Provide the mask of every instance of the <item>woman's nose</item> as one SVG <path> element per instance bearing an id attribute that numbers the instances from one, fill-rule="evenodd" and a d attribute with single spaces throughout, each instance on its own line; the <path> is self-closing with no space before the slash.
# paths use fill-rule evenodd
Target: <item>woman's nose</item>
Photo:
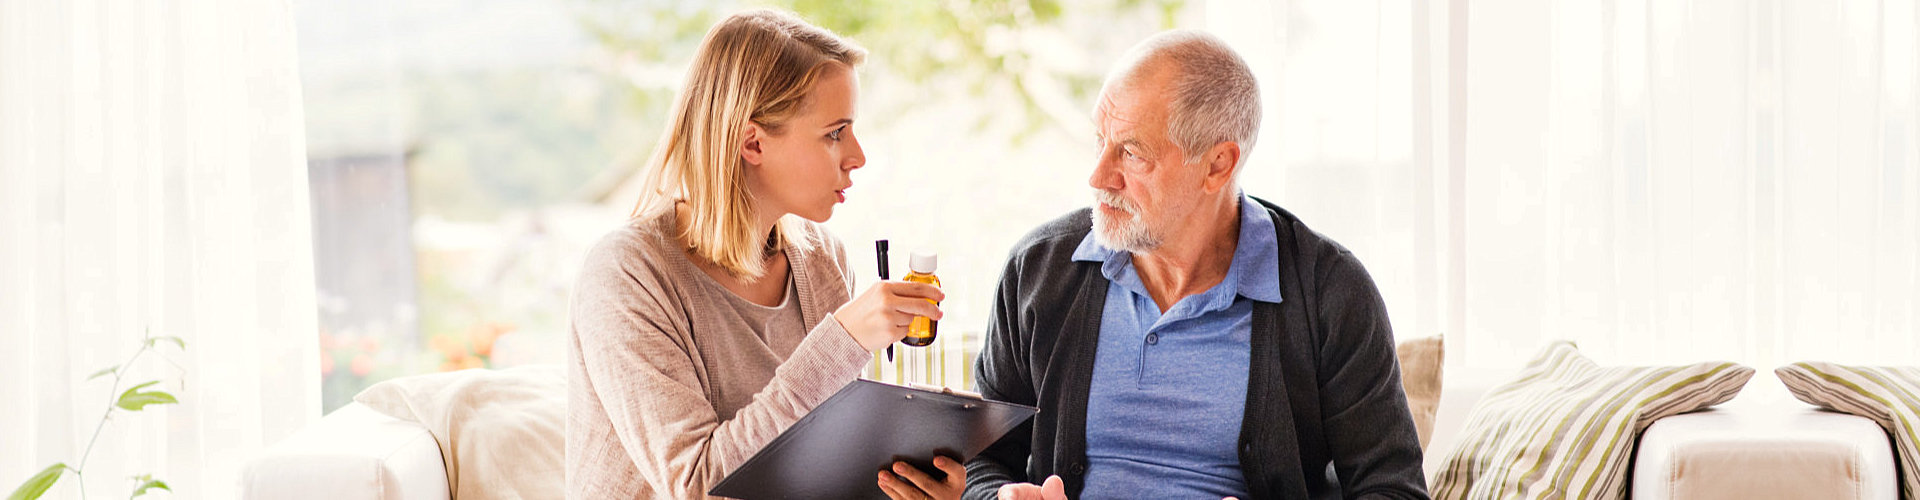
<path id="1" fill-rule="evenodd" d="M 864 151 L 857 137 L 849 133 L 849 143 L 851 147 L 848 155 L 843 161 L 843 166 L 848 170 L 857 169 L 863 167 L 866 162 L 864 155 Z"/>

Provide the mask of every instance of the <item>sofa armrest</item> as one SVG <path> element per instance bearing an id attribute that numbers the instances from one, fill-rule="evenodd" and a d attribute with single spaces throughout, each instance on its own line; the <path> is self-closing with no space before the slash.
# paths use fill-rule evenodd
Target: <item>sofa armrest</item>
<path id="1" fill-rule="evenodd" d="M 1898 477 L 1887 433 L 1870 420 L 1856 416 L 1819 410 L 1789 398 L 1759 399 L 1770 388 L 1758 390 L 1751 385 L 1734 402 L 1717 408 L 1660 419 L 1646 430 L 1639 445 L 1631 483 L 1631 497 L 1640 500 L 1693 499 L 1804 498 L 1843 500 L 1897 500 Z"/>
<path id="2" fill-rule="evenodd" d="M 427 429 L 419 424 L 387 416 L 358 403 L 351 403 L 324 417 L 314 424 L 297 432 L 247 463 L 242 474 L 242 499 L 450 500 L 449 485 L 439 446 Z"/>

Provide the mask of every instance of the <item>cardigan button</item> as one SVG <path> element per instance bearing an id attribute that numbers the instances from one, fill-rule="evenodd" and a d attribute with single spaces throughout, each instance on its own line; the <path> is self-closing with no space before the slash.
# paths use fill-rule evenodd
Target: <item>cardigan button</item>
<path id="1" fill-rule="evenodd" d="M 1070 465 L 1068 472 L 1073 475 L 1077 476 L 1085 473 L 1086 469 L 1086 464 L 1077 462 Z"/>

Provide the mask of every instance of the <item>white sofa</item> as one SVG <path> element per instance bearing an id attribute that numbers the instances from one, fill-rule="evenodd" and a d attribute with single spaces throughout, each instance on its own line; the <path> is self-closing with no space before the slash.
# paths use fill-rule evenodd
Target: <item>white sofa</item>
<path id="1" fill-rule="evenodd" d="M 1897 500 L 1898 490 L 1895 463 L 1887 435 L 1875 424 L 1864 418 L 1819 410 L 1791 398 L 1773 377 L 1755 377 L 1737 398 L 1714 409 L 1661 419 L 1644 433 L 1638 447 L 1630 487 L 1635 500 L 1747 498 Z M 325 499 L 440 500 L 450 498 L 449 480 L 439 445 L 423 425 L 386 416 L 356 402 L 333 412 L 249 462 L 243 473 L 243 499 Z M 1443 390 L 1427 462 L 1430 477 L 1451 447 L 1471 408 L 1489 387 L 1469 382 Z"/>
<path id="2" fill-rule="evenodd" d="M 1633 500 L 1803 499 L 1814 500 L 1898 500 L 1898 476 L 1892 446 L 1886 433 L 1870 419 L 1818 409 L 1793 398 L 1777 378 L 1764 373 L 1751 379 L 1738 397 L 1712 409 L 1668 417 L 1655 422 L 1642 435 L 1636 449 L 1629 487 Z M 1443 390 L 1436 417 L 1434 441 L 1426 456 L 1427 475 L 1433 477 L 1457 441 L 1474 404 L 1492 388 L 1480 378 L 1461 377 L 1460 382 Z"/>
<path id="3" fill-rule="evenodd" d="M 447 500 L 451 498 L 447 473 L 439 446 L 425 426 L 382 414 L 358 403 L 351 403 L 327 415 L 311 426 L 275 445 L 245 466 L 242 476 L 242 499 L 406 500 Z"/>

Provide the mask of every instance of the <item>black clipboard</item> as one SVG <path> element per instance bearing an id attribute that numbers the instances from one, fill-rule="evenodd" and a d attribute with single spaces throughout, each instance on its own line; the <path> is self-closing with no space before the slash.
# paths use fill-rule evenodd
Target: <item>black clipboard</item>
<path id="1" fill-rule="evenodd" d="M 709 495 L 748 499 L 887 499 L 876 483 L 878 472 L 901 460 L 941 477 L 931 462 L 936 454 L 965 462 L 1039 411 L 1034 407 L 982 399 L 948 390 L 934 391 L 856 379 L 792 425 L 710 490 Z"/>

